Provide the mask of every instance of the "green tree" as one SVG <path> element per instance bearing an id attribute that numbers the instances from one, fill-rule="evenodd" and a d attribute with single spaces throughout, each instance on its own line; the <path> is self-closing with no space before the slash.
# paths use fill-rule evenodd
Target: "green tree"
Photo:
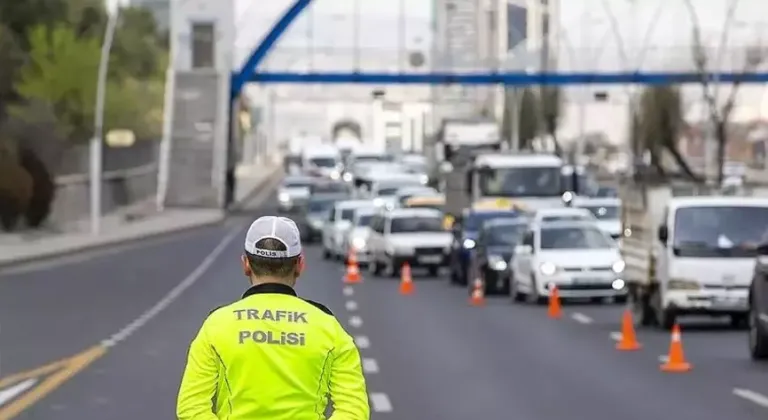
<path id="1" fill-rule="evenodd" d="M 546 86 L 541 90 L 539 102 L 541 109 L 542 127 L 544 132 L 554 140 L 556 149 L 559 155 L 562 152 L 557 137 L 557 130 L 560 121 L 562 104 L 561 91 L 557 86 Z"/>
<path id="2" fill-rule="evenodd" d="M 24 53 L 15 34 L 5 26 L 0 24 L 0 64 L 0 97 L 0 120 L 3 119 L 6 105 L 11 102 L 16 100 L 17 98 L 13 83 L 16 78 L 17 73 L 24 61 Z"/>
<path id="3" fill-rule="evenodd" d="M 33 28 L 28 38 L 30 47 L 29 57 L 25 65 L 21 68 L 17 88 L 18 92 L 28 101 L 40 101 L 50 104 L 64 131 L 69 139 L 83 141 L 91 136 L 97 77 L 100 53 L 100 41 L 92 38 L 78 38 L 73 28 L 63 24 L 50 28 L 41 25 Z M 23 112 L 23 108 L 17 107 L 16 112 Z"/>
<path id="4" fill-rule="evenodd" d="M 0 24 L 4 25 L 14 33 L 17 38 L 22 44 L 22 49 L 27 49 L 26 36 L 33 27 L 41 25 L 48 26 L 52 26 L 67 16 L 67 0 L 18 0 L 14 1 L 4 0 L 0 2 Z"/>
<path id="5" fill-rule="evenodd" d="M 128 76 L 143 79 L 154 77 L 165 69 L 163 57 L 165 53 L 164 43 L 159 33 L 154 17 L 150 11 L 144 8 L 136 7 L 129 7 L 121 10 L 120 17 L 121 21 L 116 34 L 112 58 L 112 68 L 119 78 Z"/>
<path id="6" fill-rule="evenodd" d="M 541 106 L 537 94 L 530 88 L 526 88 L 520 93 L 519 102 L 518 135 L 520 143 L 519 146 L 522 149 L 529 148 L 533 140 L 539 135 L 540 107 Z"/>
<path id="7" fill-rule="evenodd" d="M 642 93 L 639 102 L 639 107 L 635 122 L 636 126 L 636 138 L 632 140 L 641 152 L 650 151 L 652 164 L 661 173 L 665 172 L 662 164 L 664 153 L 668 153 L 686 176 L 694 180 L 699 180 L 698 176 L 693 172 L 680 152 L 678 146 L 678 141 L 684 126 L 681 97 L 679 89 L 673 86 L 654 86 L 645 89 Z"/>

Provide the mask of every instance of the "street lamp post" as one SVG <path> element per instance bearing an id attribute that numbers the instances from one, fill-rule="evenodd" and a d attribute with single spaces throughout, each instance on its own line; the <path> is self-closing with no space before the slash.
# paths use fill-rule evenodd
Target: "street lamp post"
<path id="1" fill-rule="evenodd" d="M 106 93 L 109 58 L 119 17 L 120 10 L 119 6 L 109 15 L 101 50 L 101 54 L 98 73 L 94 123 L 94 132 L 90 142 L 90 201 L 91 231 L 92 235 L 98 235 L 101 229 L 102 183 L 103 141 L 105 97 Z"/>

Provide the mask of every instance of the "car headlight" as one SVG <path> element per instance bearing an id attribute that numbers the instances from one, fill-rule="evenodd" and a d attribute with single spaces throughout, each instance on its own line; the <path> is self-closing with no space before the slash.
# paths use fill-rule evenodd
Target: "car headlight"
<path id="1" fill-rule="evenodd" d="M 670 279 L 667 284 L 667 288 L 673 290 L 699 290 L 701 287 L 699 283 L 695 281 L 686 279 Z"/>
<path id="2" fill-rule="evenodd" d="M 381 206 L 386 202 L 381 198 L 375 198 L 373 201 L 374 206 Z"/>
<path id="3" fill-rule="evenodd" d="M 333 180 L 338 180 L 341 176 L 341 174 L 336 170 L 335 170 L 330 173 L 330 178 Z"/>
<path id="4" fill-rule="evenodd" d="M 476 242 L 472 239 L 465 239 L 462 244 L 465 249 L 472 249 L 476 246 Z"/>
<path id="5" fill-rule="evenodd" d="M 557 271 L 557 266 L 554 264 L 550 262 L 543 262 L 539 267 L 539 269 L 540 273 L 546 276 L 550 276 L 554 275 Z"/>
<path id="6" fill-rule="evenodd" d="M 491 268 L 496 271 L 505 271 L 508 267 L 507 263 L 501 256 L 495 255 L 490 255 L 488 258 L 488 263 Z"/>
<path id="7" fill-rule="evenodd" d="M 355 249 L 360 250 L 364 249 L 366 246 L 366 241 L 364 238 L 360 237 L 356 237 L 352 239 L 352 244 Z"/>
<path id="8" fill-rule="evenodd" d="M 615 262 L 612 266 L 612 271 L 617 274 L 619 274 L 623 272 L 626 266 L 625 262 L 622 260 L 620 260 Z"/>
<path id="9" fill-rule="evenodd" d="M 427 175 L 421 175 L 420 178 L 421 183 L 424 185 L 428 184 L 429 182 L 429 176 Z"/>
<path id="10" fill-rule="evenodd" d="M 352 182 L 353 178 L 353 175 L 350 173 L 348 172 L 343 174 L 342 179 L 346 182 Z"/>
<path id="11" fill-rule="evenodd" d="M 286 193 L 280 193 L 278 197 L 279 201 L 282 203 L 286 203 L 290 202 L 290 195 Z"/>

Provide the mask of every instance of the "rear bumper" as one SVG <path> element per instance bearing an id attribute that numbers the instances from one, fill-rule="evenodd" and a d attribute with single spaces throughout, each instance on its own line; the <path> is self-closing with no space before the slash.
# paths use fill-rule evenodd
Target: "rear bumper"
<path id="1" fill-rule="evenodd" d="M 668 290 L 664 296 L 664 307 L 669 310 L 681 315 L 716 315 L 739 314 L 747 313 L 749 309 L 748 294 L 748 289 L 738 289 L 727 291 L 708 292 L 672 291 Z"/>

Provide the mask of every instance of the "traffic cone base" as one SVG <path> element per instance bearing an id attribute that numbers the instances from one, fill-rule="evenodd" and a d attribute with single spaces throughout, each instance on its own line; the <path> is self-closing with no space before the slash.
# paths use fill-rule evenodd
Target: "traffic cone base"
<path id="1" fill-rule="evenodd" d="M 350 249 L 347 259 L 347 266 L 346 273 L 343 279 L 345 284 L 354 284 L 361 283 L 362 279 L 356 257 L 355 249 Z"/>
<path id="2" fill-rule="evenodd" d="M 625 310 L 622 317 L 621 338 L 617 344 L 615 349 L 622 351 L 635 351 L 641 349 L 641 345 L 637 340 L 631 313 L 629 310 Z"/>
<path id="3" fill-rule="evenodd" d="M 412 279 L 411 272 L 409 264 L 404 263 L 401 269 L 401 280 L 399 288 L 400 295 L 410 295 L 414 293 L 414 287 Z"/>
<path id="4" fill-rule="evenodd" d="M 660 370 L 664 372 L 675 373 L 682 373 L 690 371 L 692 368 L 691 364 L 686 361 L 684 354 L 682 340 L 679 325 L 675 324 L 672 329 L 670 347 L 668 357 L 666 362 L 660 366 Z"/>
<path id="5" fill-rule="evenodd" d="M 471 306 L 484 306 L 485 302 L 484 290 L 484 286 L 481 280 L 479 279 L 474 281 L 472 292 L 470 296 L 470 302 L 469 302 Z"/>
<path id="6" fill-rule="evenodd" d="M 558 291 L 557 286 L 553 285 L 550 290 L 549 299 L 548 312 L 548 316 L 553 319 L 558 319 L 562 317 L 562 311 L 561 304 Z"/>

